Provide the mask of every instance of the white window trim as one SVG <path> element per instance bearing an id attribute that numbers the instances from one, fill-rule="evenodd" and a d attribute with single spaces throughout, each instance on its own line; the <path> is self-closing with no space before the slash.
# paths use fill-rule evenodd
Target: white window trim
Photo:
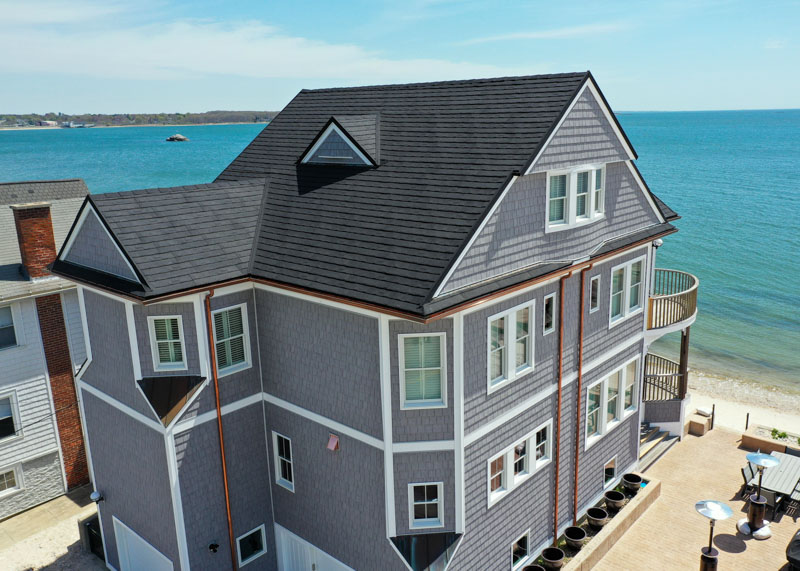
<path id="1" fill-rule="evenodd" d="M 615 486 L 616 482 L 618 481 L 617 472 L 617 468 L 618 464 L 617 459 L 617 455 L 615 455 L 605 462 L 603 466 L 602 480 L 603 490 L 605 491 Z M 610 482 L 606 483 L 605 480 L 605 466 L 612 461 L 616 462 L 615 463 L 615 473 L 613 477 Z"/>
<path id="2" fill-rule="evenodd" d="M 215 315 L 223 312 L 240 308 L 242 313 L 242 319 L 244 344 L 245 362 L 239 363 L 223 368 L 218 368 L 218 379 L 244 370 L 250 369 L 252 365 L 251 348 L 250 344 L 248 315 L 247 308 L 247 302 L 222 308 L 212 311 L 212 325 L 216 355 L 216 345 L 217 341 L 216 334 L 216 328 L 213 327 Z"/>
<path id="3" fill-rule="evenodd" d="M 557 232 L 582 226 L 596 222 L 605 218 L 606 184 L 606 163 L 592 163 L 569 168 L 550 171 L 546 171 L 546 190 L 547 205 L 545 209 L 545 233 Z M 567 175 L 567 188 L 565 206 L 566 222 L 550 222 L 549 218 L 550 206 L 550 177 Z M 587 207 L 588 215 L 584 218 L 577 218 L 575 208 L 577 201 L 577 173 L 589 171 L 589 190 L 587 200 Z M 594 184 L 595 171 L 603 168 L 603 190 L 602 194 L 603 204 L 601 210 L 596 212 Z"/>
<path id="4" fill-rule="evenodd" d="M 536 329 L 535 310 L 535 300 L 531 300 L 489 317 L 487 321 L 487 395 L 506 386 L 516 380 L 533 372 L 535 368 L 535 333 Z M 505 318 L 505 377 L 496 380 L 492 379 L 491 366 L 491 322 L 501 318 Z M 528 323 L 529 327 L 528 333 L 529 343 L 529 364 L 524 369 L 517 371 L 516 366 L 516 313 L 525 308 L 529 309 Z"/>
<path id="5" fill-rule="evenodd" d="M 589 295 L 589 313 L 594 313 L 600 310 L 600 288 L 602 283 L 601 280 L 601 274 L 599 274 L 590 278 Z M 592 309 L 591 302 L 591 297 L 592 285 L 597 281 L 597 306 Z"/>
<path id="6" fill-rule="evenodd" d="M 400 388 L 400 396 L 401 410 L 430 409 L 443 408 L 447 408 L 447 387 L 448 383 L 447 358 L 447 344 L 446 333 L 442 332 L 434 332 L 430 333 L 398 334 L 398 357 Z M 405 379 L 405 360 L 404 343 L 406 338 L 417 338 L 419 337 L 441 337 L 440 346 L 441 358 L 440 356 L 441 370 L 441 399 L 406 402 Z"/>
<path id="7" fill-rule="evenodd" d="M 555 330 L 557 326 L 556 299 L 557 293 L 553 291 L 553 293 L 546 295 L 543 300 L 542 313 L 542 334 L 543 336 L 547 335 L 551 333 Z M 553 299 L 553 317 L 552 326 L 548 329 L 546 326 L 546 311 L 547 303 L 548 299 Z"/>
<path id="8" fill-rule="evenodd" d="M 647 270 L 646 259 L 646 255 L 643 255 L 624 263 L 619 264 L 611 268 L 610 274 L 609 297 L 609 306 L 608 310 L 609 320 L 609 328 L 612 328 L 634 316 L 643 312 L 646 304 L 646 274 Z M 616 317 L 612 317 L 613 281 L 614 272 L 620 269 L 624 269 L 624 276 L 622 314 Z M 629 309 L 629 298 L 631 282 L 631 269 L 632 265 L 641 261 L 642 263 L 639 306 L 633 310 Z"/>
<path id="9" fill-rule="evenodd" d="M 18 398 L 16 390 L 12 389 L 7 391 L 0 392 L 0 400 L 7 398 L 10 398 L 11 403 L 12 417 L 15 433 L 14 435 L 0 439 L 0 447 L 12 442 L 20 441 L 24 437 L 21 421 Z"/>
<path id="10" fill-rule="evenodd" d="M 512 445 L 504 449 L 501 453 L 493 455 L 487 462 L 486 482 L 487 498 L 487 507 L 490 508 L 505 497 L 509 496 L 512 491 L 521 485 L 546 466 L 552 462 L 553 452 L 553 438 L 552 419 L 548 419 L 521 438 L 515 440 Z M 527 471 L 519 475 L 514 475 L 514 450 L 517 445 L 527 440 L 526 450 L 527 458 Z M 503 484 L 500 490 L 492 492 L 491 487 L 491 463 L 501 456 L 504 457 L 503 468 Z M 547 453 L 545 459 L 536 461 L 535 457 L 536 433 L 545 428 L 547 429 Z"/>
<path id="11" fill-rule="evenodd" d="M 265 525 L 263 524 L 243 534 L 236 538 L 236 544 L 238 564 L 241 567 L 253 561 L 267 552 L 267 547 L 265 529 Z M 250 535 L 255 531 L 260 531 L 262 542 L 262 550 L 245 560 L 241 559 L 240 543 L 241 539 Z"/>
<path id="12" fill-rule="evenodd" d="M 590 448 L 637 411 L 638 407 L 639 380 L 642 368 L 640 355 L 627 360 L 623 365 L 615 368 L 600 379 L 588 385 L 586 389 L 586 401 L 584 407 L 584 429 L 585 451 Z M 597 385 L 601 385 L 599 415 L 599 431 L 596 435 L 588 436 L 589 391 Z M 608 398 L 608 378 L 619 372 L 620 374 L 620 383 L 617 404 L 617 419 L 609 423 L 606 418 Z M 632 407 L 624 408 L 624 391 L 628 364 L 638 361 L 633 386 Z"/>
<path id="13" fill-rule="evenodd" d="M 21 492 L 25 490 L 23 470 L 21 462 L 17 464 L 0 468 L 0 475 L 9 472 L 13 472 L 16 484 L 15 488 L 0 491 L 0 498 L 6 498 Z"/>
<path id="14" fill-rule="evenodd" d="M 1 348 L 0 351 L 12 350 L 21 346 L 24 345 L 24 333 L 22 325 L 23 324 L 20 305 L 17 303 L 8 303 L 6 304 L 0 304 L 0 307 L 8 307 L 11 309 L 12 321 L 16 344 Z"/>
<path id="15" fill-rule="evenodd" d="M 295 456 L 293 450 L 291 438 L 272 430 L 273 448 L 273 461 L 275 473 L 275 483 L 293 493 L 295 492 L 295 481 L 296 477 L 295 462 Z M 292 481 L 290 482 L 282 478 L 280 470 L 280 464 L 281 460 L 278 451 L 278 438 L 279 436 L 289 441 L 289 447 L 291 458 L 290 462 L 292 474 Z"/>
<path id="16" fill-rule="evenodd" d="M 512 543 L 510 547 L 511 554 L 512 570 L 516 571 L 522 568 L 526 565 L 530 563 L 532 559 L 532 553 L 530 541 L 530 529 L 528 529 L 515 539 Z M 528 541 L 527 556 L 522 559 L 516 564 L 513 563 L 514 551 L 514 545 L 521 539 L 527 535 Z"/>
<path id="17" fill-rule="evenodd" d="M 443 482 L 416 482 L 408 484 L 408 500 L 409 530 L 420 529 L 426 529 L 441 528 L 445 526 L 444 513 Z M 439 519 L 435 521 L 431 520 L 416 521 L 414 517 L 414 503 L 413 490 L 415 486 L 429 486 L 432 485 L 437 485 L 437 499 Z"/>
<path id="18" fill-rule="evenodd" d="M 181 315 L 156 315 L 154 316 L 148 316 L 148 330 L 150 338 L 151 351 L 153 363 L 153 370 L 157 372 L 188 370 L 185 338 Z M 177 319 L 178 321 L 181 349 L 183 360 L 181 363 L 175 363 L 163 364 L 159 362 L 158 352 L 158 348 L 154 326 L 155 319 Z"/>

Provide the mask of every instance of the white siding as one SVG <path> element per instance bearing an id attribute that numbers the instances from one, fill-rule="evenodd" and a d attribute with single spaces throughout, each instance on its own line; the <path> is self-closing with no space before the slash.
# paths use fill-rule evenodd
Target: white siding
<path id="1" fill-rule="evenodd" d="M 76 372 L 86 358 L 86 351 L 81 319 L 77 290 L 71 290 L 66 292 L 62 293 L 62 304 L 65 320 L 65 324 L 69 342 L 71 356 L 74 368 Z"/>

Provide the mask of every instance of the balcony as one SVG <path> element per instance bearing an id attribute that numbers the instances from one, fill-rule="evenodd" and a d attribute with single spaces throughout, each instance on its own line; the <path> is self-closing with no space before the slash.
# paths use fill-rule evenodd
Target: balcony
<path id="1" fill-rule="evenodd" d="M 643 401 L 658 401 L 681 400 L 685 397 L 687 388 L 685 376 L 679 363 L 655 354 L 647 354 L 645 360 L 643 391 Z"/>
<path id="2" fill-rule="evenodd" d="M 682 329 L 692 324 L 695 318 L 697 307 L 697 293 L 699 280 L 691 274 L 681 271 L 665 269 L 655 269 L 652 283 L 651 294 L 648 301 L 648 330 L 665 330 L 658 332 L 659 336 L 668 332 Z"/>

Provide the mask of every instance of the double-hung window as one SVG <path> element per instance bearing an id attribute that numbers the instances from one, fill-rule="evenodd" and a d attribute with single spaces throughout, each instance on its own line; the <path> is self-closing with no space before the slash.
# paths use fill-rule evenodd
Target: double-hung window
<path id="1" fill-rule="evenodd" d="M 636 313 L 643 308 L 642 294 L 644 290 L 643 284 L 644 256 L 625 264 L 612 268 L 610 310 L 610 320 L 612 324 Z"/>
<path id="2" fill-rule="evenodd" d="M 226 375 L 250 367 L 250 351 L 247 325 L 246 304 L 236 306 L 213 312 L 215 347 L 217 365 L 220 375 Z"/>
<path id="3" fill-rule="evenodd" d="M 15 330 L 13 314 L 11 306 L 0 307 L 0 349 L 16 346 L 18 342 Z"/>
<path id="4" fill-rule="evenodd" d="M 490 458 L 487 464 L 487 483 L 488 505 L 491 506 L 505 496 L 551 460 L 552 452 L 552 421 L 547 421 L 501 452 Z"/>
<path id="5" fill-rule="evenodd" d="M 294 492 L 294 481 L 293 458 L 291 440 L 283 435 L 273 432 L 273 457 L 275 469 L 275 478 L 277 484 L 293 492 Z"/>
<path id="6" fill-rule="evenodd" d="M 548 207 L 547 211 L 546 230 L 553 231 L 569 228 L 603 218 L 605 209 L 604 205 L 605 165 L 588 165 L 558 172 L 548 173 L 547 184 Z"/>
<path id="7" fill-rule="evenodd" d="M 488 318 L 488 391 L 490 392 L 507 383 L 533 370 L 534 363 L 533 356 L 533 339 L 531 328 L 534 321 L 534 305 L 532 301 Z"/>
<path id="8" fill-rule="evenodd" d="M 182 320 L 181 316 L 165 316 L 154 317 L 148 317 L 150 329 L 150 336 L 154 367 L 155 371 L 182 370 L 187 368 L 185 354 Z"/>
<path id="9" fill-rule="evenodd" d="M 15 417 L 15 405 L 12 393 L 6 396 L 0 397 L 0 442 L 7 438 L 11 438 L 17 435 Z"/>
<path id="10" fill-rule="evenodd" d="M 586 417 L 585 424 L 587 447 L 592 444 L 606 434 L 636 410 L 637 402 L 638 357 L 627 363 L 607 376 L 590 385 L 587 392 Z"/>
<path id="11" fill-rule="evenodd" d="M 443 482 L 430 482 L 428 483 L 414 483 L 408 485 L 409 507 L 409 525 L 411 529 L 444 527 L 443 512 Z"/>
<path id="12" fill-rule="evenodd" d="M 425 335 L 399 335 L 400 368 L 402 408 L 422 408 L 426 407 L 439 408 L 446 406 L 446 361 L 445 356 L 446 342 L 445 333 L 438 333 Z"/>

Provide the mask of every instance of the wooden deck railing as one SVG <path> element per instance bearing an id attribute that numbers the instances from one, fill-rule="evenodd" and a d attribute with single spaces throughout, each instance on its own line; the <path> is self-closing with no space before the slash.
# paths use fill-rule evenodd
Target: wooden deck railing
<path id="1" fill-rule="evenodd" d="M 655 269 L 651 294 L 649 298 L 648 329 L 656 329 L 668 326 L 690 318 L 695 313 L 697 304 L 697 293 L 699 281 L 696 277 L 688 273 L 675 270 L 661 269 Z"/>
<path id="2" fill-rule="evenodd" d="M 678 399 L 683 399 L 685 395 L 685 386 L 679 363 L 654 354 L 647 354 L 645 358 L 645 364 L 643 390 L 643 401 L 658 401 Z"/>

